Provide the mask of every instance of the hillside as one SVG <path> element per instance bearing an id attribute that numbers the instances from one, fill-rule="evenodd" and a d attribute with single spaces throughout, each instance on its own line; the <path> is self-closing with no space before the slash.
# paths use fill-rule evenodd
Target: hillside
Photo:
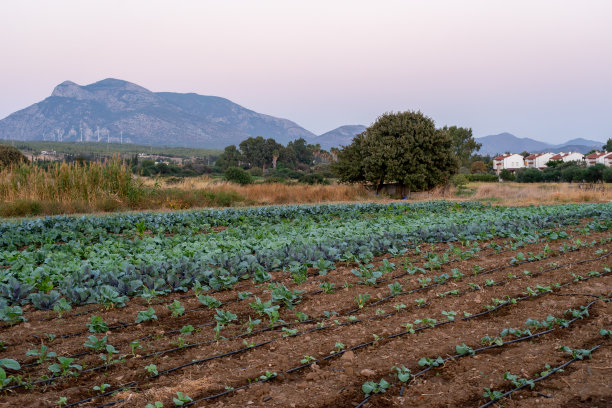
<path id="1" fill-rule="evenodd" d="M 153 145 L 201 147 L 219 149 L 231 144 L 236 144 L 249 137 L 260 135 L 273 138 L 283 144 L 300 137 L 310 139 L 316 136 L 292 121 L 258 113 L 220 97 L 162 92 L 153 92 L 130 82 L 114 79 L 106 79 L 83 87 L 68 80 L 57 86 L 49 97 L 11 115 L 0 121 L 0 139 L 59 141 L 106 141 Z"/>
<path id="2" fill-rule="evenodd" d="M 366 127 L 362 125 L 344 125 L 311 139 L 309 143 L 320 144 L 322 148 L 328 150 L 332 147 L 348 146 L 351 143 L 354 136 L 366 130 Z"/>
<path id="3" fill-rule="evenodd" d="M 476 138 L 477 142 L 482 144 L 479 154 L 492 156 L 503 153 L 508 152 L 520 153 L 526 151 L 531 153 L 548 152 L 573 151 L 582 153 L 586 153 L 594 149 L 600 149 L 604 143 L 592 140 L 581 138 L 573 139 L 561 144 L 555 145 L 539 141 L 529 138 L 519 138 L 509 133 L 502 133 L 500 134 Z"/>

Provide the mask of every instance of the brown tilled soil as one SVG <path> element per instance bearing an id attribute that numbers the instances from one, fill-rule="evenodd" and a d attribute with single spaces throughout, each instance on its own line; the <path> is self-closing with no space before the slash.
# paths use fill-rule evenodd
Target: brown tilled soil
<path id="1" fill-rule="evenodd" d="M 339 264 L 324 277 L 311 268 L 307 282 L 297 286 L 289 275 L 273 271 L 273 280 L 303 291 L 301 302 L 292 309 L 281 307 L 279 316 L 288 325 L 270 327 L 268 317 L 258 315 L 249 305 L 257 295 L 263 302 L 271 299 L 267 284 L 237 283 L 235 290 L 209 293 L 224 304 L 219 308 L 236 314 L 239 320 L 221 330 L 221 339 L 214 340 L 214 310 L 203 306 L 191 291 L 157 298 L 149 304 L 143 299 L 132 299 L 125 308 L 107 310 L 93 305 L 75 309 L 60 319 L 51 312 L 26 311 L 27 323 L 0 329 L 0 337 L 7 345 L 0 358 L 15 358 L 23 365 L 19 373 L 24 383 L 36 382 L 51 374 L 48 361 L 38 364 L 25 353 L 43 343 L 59 355 L 76 357 L 83 368 L 82 374 L 10 389 L 0 397 L 0 407 L 53 407 L 61 396 L 80 406 L 145 407 L 146 403 L 163 402 L 165 407 L 174 406 L 173 399 L 179 391 L 196 401 L 193 406 L 238 407 L 355 407 L 366 398 L 361 389 L 363 382 L 385 380 L 392 384 L 386 393 L 372 396 L 363 407 L 412 406 L 442 407 L 457 406 L 478 406 L 487 402 L 483 387 L 505 392 L 515 387 L 504 376 L 505 371 L 532 380 L 549 365 L 554 367 L 572 359 L 558 348 L 589 349 L 601 344 L 589 360 L 577 361 L 531 388 L 518 391 L 495 406 L 523 407 L 540 406 L 612 407 L 612 341 L 600 335 L 600 328 L 612 329 L 612 305 L 602 299 L 612 296 L 612 276 L 608 269 L 612 262 L 612 245 L 609 232 L 584 235 L 574 230 L 572 237 L 597 244 L 563 253 L 558 249 L 572 240 L 535 243 L 512 250 L 510 240 L 496 240 L 502 251 L 488 250 L 482 242 L 475 258 L 450 262 L 423 274 L 408 275 L 403 265 L 407 261 L 423 268 L 427 252 L 447 254 L 448 244 L 422 245 L 418 254 L 413 251 L 398 257 L 386 256 L 373 260 L 378 268 L 386 257 L 396 268 L 379 279 L 376 286 L 364 286 L 351 271 L 356 265 Z M 473 356 L 453 359 L 403 384 L 392 373 L 392 366 L 406 366 L 414 374 L 424 369 L 417 364 L 421 358 L 451 357 L 455 354 L 455 346 L 463 343 L 477 350 L 483 336 L 497 337 L 504 328 L 524 329 L 527 318 L 543 320 L 550 316 L 571 319 L 564 311 L 589 304 L 589 316 L 535 338 L 482 351 Z M 109 322 L 108 342 L 119 351 L 119 361 L 105 368 L 99 354 L 83 346 L 89 334 L 85 325 L 94 314 Z M 449 320 L 442 312 L 457 312 L 453 322 L 432 327 L 416 323 L 417 333 L 407 332 L 404 324 L 431 318 L 440 323 Z M 452 273 L 456 269 L 464 276 L 424 288 L 418 279 Z M 153 306 L 158 320 L 134 325 L 137 312 Z M 167 305 L 177 298 L 187 311 L 182 317 L 172 317 Z M 546 259 L 510 264 L 519 252 L 528 256 L 542 253 Z M 518 299 L 481 316 L 462 321 L 466 313 L 476 315 L 507 299 Z M 180 328 L 191 324 L 198 330 L 190 335 L 181 335 L 186 347 L 178 348 Z M 557 285 L 564 286 L 527 298 L 527 290 Z M 93 387 L 108 383 L 113 394 L 99 396 Z M 388 283 L 400 282 L 403 292 L 391 298 Z M 250 334 L 245 332 L 249 318 L 263 320 Z M 326 282 L 335 284 L 334 293 L 322 293 L 320 284 Z M 151 378 L 144 368 L 153 363 L 161 375 Z M 138 339 L 143 347 L 132 354 L 128 343 Z M 357 306 L 356 296 L 371 295 L 362 309 Z M 277 374 L 268 381 L 257 381 L 266 372 Z M 246 300 L 238 300 L 237 292 L 253 292 Z M 308 314 L 307 320 L 299 323 L 297 312 Z M 48 333 L 57 335 L 51 342 Z M 302 364 L 302 359 L 317 360 Z"/>

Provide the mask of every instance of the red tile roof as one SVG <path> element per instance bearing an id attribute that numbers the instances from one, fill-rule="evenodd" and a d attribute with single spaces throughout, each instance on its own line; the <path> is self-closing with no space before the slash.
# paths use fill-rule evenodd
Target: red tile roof
<path id="1" fill-rule="evenodd" d="M 505 154 L 498 156 L 492 159 L 495 160 L 502 160 L 513 155 L 518 154 L 516 153 L 512 153 L 508 154 Z"/>

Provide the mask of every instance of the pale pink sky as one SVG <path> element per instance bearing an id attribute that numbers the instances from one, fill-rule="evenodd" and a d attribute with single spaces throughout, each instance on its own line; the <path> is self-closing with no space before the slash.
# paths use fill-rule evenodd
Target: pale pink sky
<path id="1" fill-rule="evenodd" d="M 55 1 L 2 0 L 0 10 L 0 118 L 49 96 L 54 86 L 67 79 L 83 85 L 109 77 L 132 81 L 153 91 L 191 92 L 225 97 L 255 111 L 290 119 L 318 134 L 344 124 L 370 124 L 384 111 L 418 109 L 435 119 L 438 126 L 446 124 L 473 127 L 476 137 L 506 131 L 521 137 L 530 137 L 554 143 L 580 137 L 604 141 L 612 134 L 612 1 L 511 0 L 435 1 L 284 0 L 154 1 L 149 0 Z"/>

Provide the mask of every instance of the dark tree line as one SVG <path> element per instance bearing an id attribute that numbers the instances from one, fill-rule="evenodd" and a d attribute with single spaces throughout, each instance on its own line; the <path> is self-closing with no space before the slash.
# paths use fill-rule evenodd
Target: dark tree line
<path id="1" fill-rule="evenodd" d="M 502 178 L 511 181 L 515 181 L 524 183 L 539 182 L 585 182 L 594 183 L 603 181 L 612 182 L 612 168 L 607 168 L 602 164 L 597 164 L 586 167 L 584 163 L 568 162 L 558 162 L 552 161 L 547 163 L 547 167 L 542 170 L 530 168 L 525 168 L 517 170 L 515 174 L 504 174 Z"/>
<path id="2" fill-rule="evenodd" d="M 263 172 L 267 169 L 275 168 L 280 164 L 289 169 L 298 169 L 305 170 L 311 167 L 315 163 L 315 159 L 319 159 L 328 153 L 320 149 L 319 145 L 307 144 L 306 140 L 302 138 L 289 142 L 286 147 L 271 138 L 265 139 L 259 135 L 258 137 L 251 137 L 241 142 L 238 147 L 235 145 L 227 146 L 224 151 L 217 160 L 215 166 L 223 171 L 230 167 L 255 168 L 261 168 Z"/>

